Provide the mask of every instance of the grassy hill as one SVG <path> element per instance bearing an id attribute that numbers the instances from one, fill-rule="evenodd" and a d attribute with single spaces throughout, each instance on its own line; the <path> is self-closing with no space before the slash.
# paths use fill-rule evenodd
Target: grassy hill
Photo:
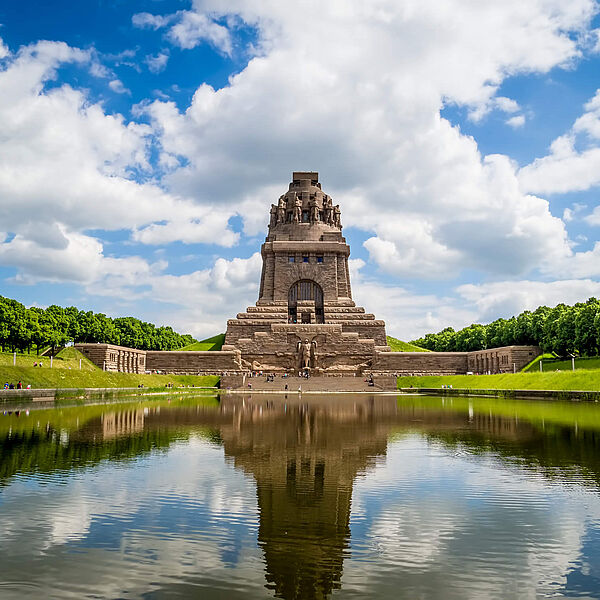
<path id="1" fill-rule="evenodd" d="M 199 341 L 189 345 L 178 349 L 180 351 L 217 351 L 221 350 L 225 337 L 224 333 Z"/>
<path id="2" fill-rule="evenodd" d="M 596 391 L 600 390 L 600 370 L 587 369 L 582 369 L 574 371 L 533 372 L 510 374 L 483 375 L 428 376 L 412 377 L 398 377 L 398 386 L 402 388 L 414 387 L 419 388 L 439 388 L 443 385 L 450 385 L 458 389 L 521 389 L 544 390 L 569 390 Z"/>
<path id="3" fill-rule="evenodd" d="M 39 357 L 32 355 L 17 355 L 17 365 L 13 367 L 13 354 L 0 353 L 0 388 L 6 382 L 15 384 L 20 380 L 24 385 L 31 384 L 32 388 L 66 388 L 137 387 L 140 383 L 147 387 L 163 387 L 168 383 L 184 386 L 195 386 L 208 387 L 216 385 L 219 378 L 215 376 L 173 375 L 151 375 L 127 373 L 104 372 L 90 361 L 74 348 L 70 347 L 63 350 L 54 358 L 50 369 L 50 359 L 42 358 L 43 367 L 33 367 L 34 362 L 40 363 Z"/>
<path id="4" fill-rule="evenodd" d="M 425 349 L 397 339 L 391 336 L 387 336 L 387 342 L 391 349 L 395 352 L 430 352 L 430 350 Z"/>
<path id="5" fill-rule="evenodd" d="M 539 364 L 540 360 L 543 360 L 543 372 L 559 371 L 572 371 L 572 366 L 571 359 L 563 360 L 557 360 L 552 354 L 545 354 L 535 359 L 523 369 L 523 372 L 539 372 L 540 368 Z M 581 357 L 575 359 L 575 370 L 586 369 L 600 369 L 600 357 Z"/>

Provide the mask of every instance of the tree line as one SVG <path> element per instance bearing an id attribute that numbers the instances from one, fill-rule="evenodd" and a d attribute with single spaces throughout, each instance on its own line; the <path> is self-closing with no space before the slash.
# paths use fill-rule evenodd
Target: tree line
<path id="1" fill-rule="evenodd" d="M 80 343 L 107 343 L 147 350 L 173 350 L 193 343 L 197 341 L 190 335 L 181 335 L 168 326 L 158 326 L 132 317 L 109 318 L 105 314 L 80 310 L 75 307 L 64 308 L 53 304 L 45 309 L 35 307 L 27 308 L 18 301 L 0 296 L 0 346 L 3 351 L 30 351 L 34 349 L 39 353 L 42 348 L 52 347 L 52 353 L 69 342 Z"/>
<path id="2" fill-rule="evenodd" d="M 473 324 L 458 331 L 448 327 L 437 333 L 431 333 L 410 343 L 435 351 L 472 351 L 510 345 L 539 345 L 544 352 L 551 352 L 561 357 L 577 354 L 584 356 L 597 356 L 600 351 L 600 301 L 593 297 L 584 302 L 572 305 L 560 304 L 554 307 L 540 306 L 534 311 L 525 311 L 508 319 L 498 319 L 486 325 Z"/>

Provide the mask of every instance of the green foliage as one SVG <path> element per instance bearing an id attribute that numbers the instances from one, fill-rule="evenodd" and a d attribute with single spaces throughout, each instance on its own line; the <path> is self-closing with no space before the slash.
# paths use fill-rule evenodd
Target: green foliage
<path id="1" fill-rule="evenodd" d="M 560 304 L 555 307 L 540 306 L 534 311 L 525 311 L 509 319 L 498 319 L 486 325 L 474 324 L 457 331 L 449 327 L 435 334 L 431 333 L 409 343 L 434 351 L 470 351 L 512 345 L 539 345 L 544 351 L 553 353 L 561 357 L 567 357 L 573 354 L 592 356 L 598 355 L 600 351 L 600 301 L 592 297 L 584 303 L 578 303 L 572 306 Z"/>
<path id="2" fill-rule="evenodd" d="M 43 348 L 51 347 L 51 354 L 55 354 L 57 349 L 70 342 L 79 343 L 109 343 L 147 350 L 174 350 L 196 342 L 192 336 L 179 334 L 170 327 L 158 326 L 132 317 L 123 317 L 112 319 L 101 313 L 81 311 L 74 307 L 65 308 L 55 305 L 50 306 L 46 309 L 34 307 L 28 308 L 14 300 L 0 296 L 0 348 L 4 351 L 30 352 L 34 346 L 38 354 Z"/>
<path id="3" fill-rule="evenodd" d="M 222 333 L 207 339 L 192 343 L 181 348 L 177 348 L 177 350 L 184 351 L 219 351 L 222 347 L 225 339 L 225 335 L 226 334 Z"/>
<path id="4" fill-rule="evenodd" d="M 429 352 L 430 350 L 402 341 L 390 336 L 387 336 L 387 342 L 393 352 Z"/>

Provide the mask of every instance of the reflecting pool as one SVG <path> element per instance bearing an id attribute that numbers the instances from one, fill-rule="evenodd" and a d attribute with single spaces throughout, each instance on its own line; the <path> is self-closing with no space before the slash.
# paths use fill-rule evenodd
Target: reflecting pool
<path id="1" fill-rule="evenodd" d="M 594 404 L 379 395 L 280 396 L 247 395 L 180 397 L 158 400 L 0 412 L 0 598 L 308 598 L 502 599 L 555 597 L 600 599 L 600 405 Z"/>

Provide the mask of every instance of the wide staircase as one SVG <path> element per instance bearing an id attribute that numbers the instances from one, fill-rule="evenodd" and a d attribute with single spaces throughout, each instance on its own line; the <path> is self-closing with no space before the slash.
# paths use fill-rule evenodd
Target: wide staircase
<path id="1" fill-rule="evenodd" d="M 364 376 L 314 377 L 309 378 L 295 377 L 286 377 L 276 376 L 273 381 L 267 381 L 267 377 L 264 375 L 259 377 L 247 377 L 245 386 L 238 388 L 255 391 L 310 392 L 358 392 L 379 391 L 383 388 L 376 383 L 375 385 L 369 385 Z"/>

